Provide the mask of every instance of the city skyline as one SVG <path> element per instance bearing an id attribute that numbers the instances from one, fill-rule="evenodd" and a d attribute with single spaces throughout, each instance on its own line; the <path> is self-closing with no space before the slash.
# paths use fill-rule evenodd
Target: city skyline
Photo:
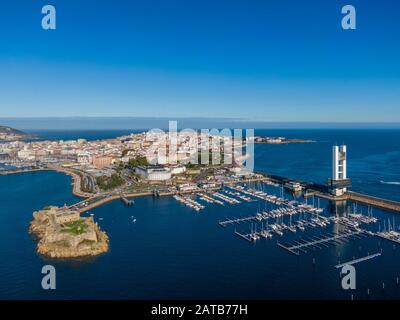
<path id="1" fill-rule="evenodd" d="M 301 4 L 283 0 L 279 4 L 259 1 L 230 3 L 226 1 L 210 2 L 157 1 L 153 4 L 98 1 L 93 5 L 87 3 L 51 1 L 57 10 L 57 30 L 45 30 L 41 28 L 41 4 L 19 0 L 12 3 L 3 4 L 4 9 L 0 15 L 0 33 L 3 40 L 0 46 L 0 93 L 2 97 L 1 118 L 40 117 L 163 117 L 172 119 L 182 117 L 234 118 L 265 122 L 400 122 L 398 103 L 400 97 L 399 60 L 400 46 L 397 40 L 400 27 L 397 21 L 400 5 L 394 1 L 351 1 L 357 11 L 357 30 L 342 30 L 341 25 L 343 1 L 324 2 L 308 0 Z"/>

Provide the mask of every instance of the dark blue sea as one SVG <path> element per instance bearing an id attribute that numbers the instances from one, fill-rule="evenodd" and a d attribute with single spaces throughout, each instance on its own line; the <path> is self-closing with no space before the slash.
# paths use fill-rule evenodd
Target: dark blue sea
<path id="1" fill-rule="evenodd" d="M 315 250 L 297 257 L 277 247 L 277 239 L 281 242 L 322 235 L 335 227 L 273 237 L 270 241 L 263 239 L 254 244 L 245 241 L 234 234 L 235 227 L 222 228 L 217 221 L 230 217 L 250 215 L 269 206 L 259 201 L 223 206 L 207 204 L 205 210 L 197 212 L 184 206 L 171 197 L 148 197 L 135 199 L 135 204 L 129 208 L 119 201 L 111 202 L 90 212 L 110 237 L 110 252 L 96 258 L 67 261 L 49 260 L 35 254 L 36 241 L 27 233 L 33 211 L 49 205 L 71 204 L 79 200 L 71 194 L 71 179 L 63 174 L 52 172 L 38 172 L 0 177 L 0 299 L 181 299 L 185 298 L 234 299 L 344 299 L 377 299 L 400 298 L 400 289 L 396 284 L 396 278 L 400 276 L 400 247 L 376 238 L 355 239 L 343 244 Z M 331 146 L 336 143 L 345 143 L 348 147 L 348 175 L 353 181 L 353 190 L 400 201 L 400 130 L 258 130 L 255 134 L 317 140 L 312 144 L 255 145 L 255 170 L 324 184 L 331 174 Z M 381 251 L 380 257 L 357 264 L 357 290 L 347 291 L 342 289 L 339 270 L 333 267 L 338 263 Z M 35 131 L 39 139 L 102 139 L 129 133 L 129 131 Z M 57 274 L 57 289 L 46 291 L 41 288 L 41 267 L 46 264 L 55 265 Z M 375 210 L 373 214 L 382 220 L 390 219 L 400 225 L 400 216 Z M 320 201 L 328 216 L 334 209 L 326 202 Z M 249 224 L 236 225 L 237 230 L 243 232 L 249 231 Z M 279 194 L 279 188 L 264 186 L 268 192 Z M 366 213 L 367 208 L 358 207 Z"/>

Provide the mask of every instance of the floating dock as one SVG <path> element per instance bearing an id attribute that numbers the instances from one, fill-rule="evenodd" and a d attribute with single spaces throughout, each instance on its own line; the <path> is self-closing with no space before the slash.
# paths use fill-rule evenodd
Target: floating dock
<path id="1" fill-rule="evenodd" d="M 238 224 L 242 222 L 246 222 L 251 221 L 256 219 L 256 216 L 250 216 L 246 217 L 236 218 L 231 219 L 227 219 L 219 222 L 219 225 L 225 227 L 228 225 Z"/>
<path id="2" fill-rule="evenodd" d="M 252 241 L 248 234 L 244 234 L 240 233 L 237 231 L 235 231 L 235 234 L 247 241 L 251 242 Z"/>
<path id="3" fill-rule="evenodd" d="M 307 240 L 301 239 L 295 242 L 295 244 L 293 245 L 286 246 L 280 243 L 276 244 L 280 247 L 295 255 L 300 255 L 300 252 L 304 253 L 308 252 L 304 249 L 314 248 L 321 249 L 320 245 L 327 247 L 327 245 L 331 245 L 335 243 L 342 243 L 348 241 L 348 238 L 353 237 L 355 238 L 357 235 L 364 236 L 370 235 L 363 230 L 358 230 L 352 231 L 345 232 L 338 234 L 334 234 L 321 237 L 311 237 Z"/>
<path id="4" fill-rule="evenodd" d="M 341 268 L 346 265 L 351 265 L 368 260 L 372 259 L 376 257 L 381 256 L 381 253 L 375 253 L 377 254 L 368 255 L 364 257 L 356 259 L 343 263 L 336 265 L 335 268 Z"/>

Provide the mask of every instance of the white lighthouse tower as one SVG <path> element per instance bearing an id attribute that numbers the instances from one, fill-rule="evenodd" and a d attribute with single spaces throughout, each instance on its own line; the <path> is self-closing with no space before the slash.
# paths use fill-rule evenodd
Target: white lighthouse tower
<path id="1" fill-rule="evenodd" d="M 347 154 L 346 145 L 339 145 L 341 146 L 334 145 L 332 151 L 332 174 L 331 183 L 332 193 L 336 196 L 340 196 L 344 194 L 347 189 L 346 187 L 350 185 L 350 181 L 347 177 Z"/>

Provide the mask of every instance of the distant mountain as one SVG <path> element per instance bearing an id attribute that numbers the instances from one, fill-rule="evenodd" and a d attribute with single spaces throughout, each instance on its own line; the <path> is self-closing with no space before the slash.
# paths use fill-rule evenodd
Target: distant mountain
<path id="1" fill-rule="evenodd" d="M 25 139 L 29 137 L 29 135 L 19 130 L 6 126 L 0 126 L 0 141 L 10 141 L 21 140 Z"/>

